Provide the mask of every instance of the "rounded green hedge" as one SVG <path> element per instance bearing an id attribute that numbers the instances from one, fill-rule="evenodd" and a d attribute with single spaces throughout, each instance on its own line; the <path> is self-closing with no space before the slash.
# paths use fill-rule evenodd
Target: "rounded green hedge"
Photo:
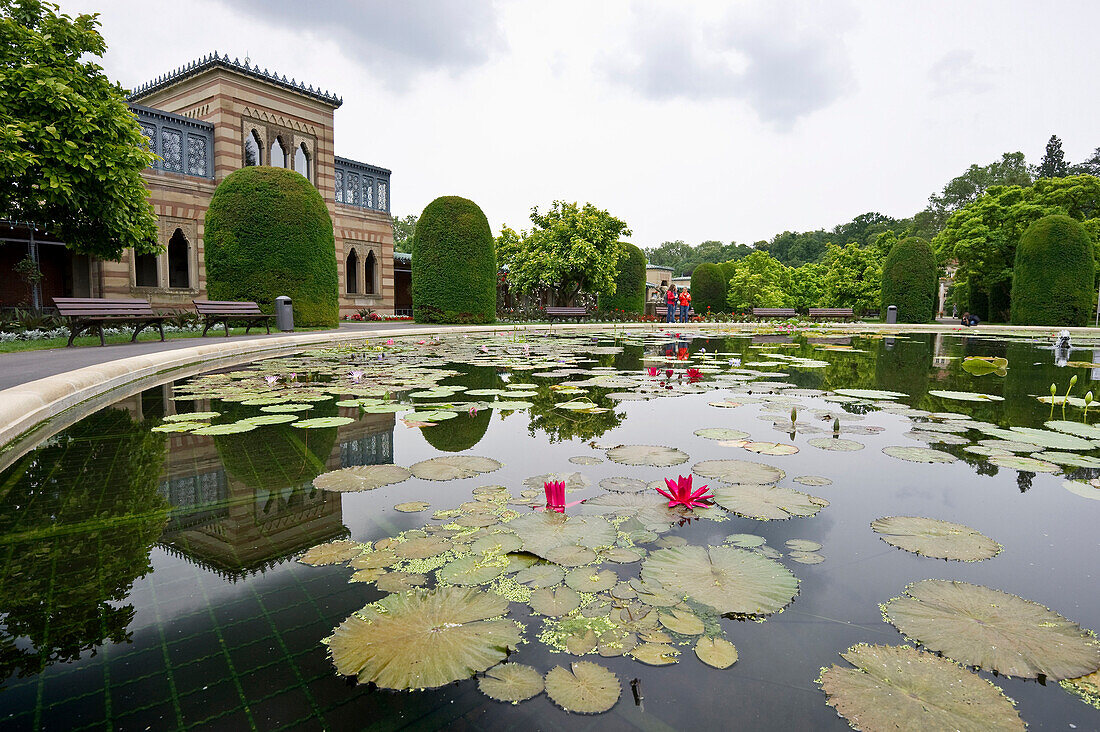
<path id="1" fill-rule="evenodd" d="M 430 323 L 487 323 L 495 321 L 496 303 L 497 268 L 494 243 L 488 222 L 483 212 L 473 201 L 456 196 L 447 196 L 434 199 L 424 210 L 417 222 L 412 247 L 412 296 L 414 321 Z"/>
<path id="2" fill-rule="evenodd" d="M 1033 222 L 1022 236 L 1016 250 L 1011 297 L 1011 323 L 1026 325 L 1078 326 L 1087 324 L 1094 304 L 1095 265 L 1093 243 L 1083 226 L 1071 217 L 1063 215 L 1050 215 Z"/>
<path id="3" fill-rule="evenodd" d="M 291 170 L 267 166 L 249 166 L 233 172 L 217 186 L 206 214 L 204 239 L 208 297 L 213 300 L 256 301 L 264 312 L 272 313 L 276 296 L 285 295 L 292 299 L 295 325 L 335 327 L 338 323 L 338 282 L 333 225 L 326 206 L 319 192 L 305 177 Z"/>
<path id="4" fill-rule="evenodd" d="M 600 295 L 598 299 L 598 310 L 603 311 L 623 310 L 628 313 L 644 314 L 646 286 L 646 261 L 644 253 L 636 246 L 625 242 L 620 244 L 625 249 L 619 260 L 615 294 Z"/>
<path id="5" fill-rule="evenodd" d="M 918 237 L 909 237 L 900 240 L 893 245 L 883 264 L 881 292 L 882 301 L 881 310 L 884 315 L 891 304 L 898 307 L 898 322 L 909 323 L 922 323 L 931 321 L 935 313 L 938 284 L 935 256 L 928 242 Z"/>
<path id="6" fill-rule="evenodd" d="M 724 278 L 722 265 L 711 263 L 704 263 L 697 266 L 692 273 L 690 289 L 693 307 L 696 313 L 705 314 L 708 308 L 715 313 L 724 312 L 729 309 L 726 300 L 727 282 Z"/>

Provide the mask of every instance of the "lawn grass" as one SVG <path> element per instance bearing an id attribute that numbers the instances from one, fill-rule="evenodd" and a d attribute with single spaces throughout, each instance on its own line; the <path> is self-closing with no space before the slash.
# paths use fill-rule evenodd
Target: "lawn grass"
<path id="1" fill-rule="evenodd" d="M 0 353 L 7 353 L 62 348 L 66 347 L 68 336 L 56 338 L 24 341 L 15 341 L 0 343 Z M 219 337 L 224 338 L 224 329 L 219 327 L 216 331 L 212 328 L 205 339 L 201 339 L 201 330 L 185 332 L 165 332 L 166 340 L 186 339 L 187 338 L 213 342 Z M 81 336 L 74 340 L 74 346 L 99 346 L 99 335 L 90 336 Z M 107 344 L 126 343 L 130 342 L 130 333 L 114 334 L 105 336 Z M 159 341 L 159 332 L 147 329 L 138 335 L 138 342 Z M 297 327 L 294 332 L 336 330 L 323 327 Z M 229 333 L 234 336 L 245 335 L 246 327 L 232 327 Z M 250 334 L 266 335 L 265 331 L 253 328 Z M 272 337 L 280 332 L 273 330 Z"/>

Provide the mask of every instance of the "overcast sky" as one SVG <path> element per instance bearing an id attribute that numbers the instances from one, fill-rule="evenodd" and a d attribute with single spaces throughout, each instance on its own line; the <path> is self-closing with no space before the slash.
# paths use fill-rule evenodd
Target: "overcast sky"
<path id="1" fill-rule="evenodd" d="M 786 230 L 826 229 L 872 210 L 903 218 L 923 208 L 929 195 L 973 163 L 987 163 L 1018 149 L 1036 164 L 1051 133 L 1062 137 L 1067 160 L 1077 163 L 1100 145 L 1100 89 L 1096 32 L 1100 24 L 1100 3 L 1095 0 L 724 2 L 401 0 L 189 0 L 173 4 L 127 0 L 60 0 L 65 13 L 99 12 L 109 48 L 104 64 L 109 74 L 129 88 L 215 49 L 332 91 L 345 99 L 336 116 L 336 153 L 392 169 L 393 214 L 417 213 L 437 195 L 461 195 L 480 203 L 493 227 L 527 228 L 529 208 L 559 199 L 594 203 L 628 222 L 640 247 L 680 238 L 692 244 L 707 239 L 750 243 Z"/>

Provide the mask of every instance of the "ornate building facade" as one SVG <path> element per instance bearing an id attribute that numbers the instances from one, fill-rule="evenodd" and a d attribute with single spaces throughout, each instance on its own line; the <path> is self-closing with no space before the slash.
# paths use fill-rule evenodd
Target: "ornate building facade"
<path id="1" fill-rule="evenodd" d="M 289 168 L 305 176 L 321 193 L 333 221 L 341 316 L 367 309 L 386 314 L 403 313 L 412 307 L 407 300 L 409 268 L 406 262 L 394 264 L 389 169 L 336 156 L 333 131 L 334 113 L 343 100 L 332 94 L 215 52 L 136 88 L 130 98 L 131 108 L 158 161 L 142 174 L 158 221 L 158 241 L 164 250 L 157 256 L 126 253 L 119 263 L 74 255 L 46 232 L 13 222 L 0 235 L 0 269 L 9 272 L 15 261 L 29 255 L 38 260 L 44 277 L 35 299 L 48 306 L 50 297 L 143 297 L 160 308 L 191 308 L 191 300 L 206 298 L 203 231 L 206 210 L 217 184 L 233 171 L 248 165 L 271 165 Z M 30 297 L 12 277 L 8 287 L 0 288 L 0 305 L 16 305 Z"/>

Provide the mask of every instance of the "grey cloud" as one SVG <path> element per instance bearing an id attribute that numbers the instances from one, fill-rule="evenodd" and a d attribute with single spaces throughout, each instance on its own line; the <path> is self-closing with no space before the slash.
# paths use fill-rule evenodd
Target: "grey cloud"
<path id="1" fill-rule="evenodd" d="M 787 129 L 799 119 L 838 100 L 853 86 L 853 76 L 850 63 L 840 39 L 815 29 L 847 25 L 845 14 L 836 14 L 831 23 L 797 24 L 787 11 L 778 10 L 779 18 L 772 13 L 767 21 L 735 10 L 715 25 L 647 5 L 635 5 L 635 20 L 625 47 L 617 57 L 605 61 L 604 69 L 611 81 L 633 89 L 652 99 L 733 99 L 746 101 L 761 119 L 781 129 Z"/>
<path id="2" fill-rule="evenodd" d="M 995 70 L 976 61 L 974 52 L 970 50 L 958 49 L 948 52 L 938 59 L 929 69 L 928 75 L 934 95 L 941 96 L 958 93 L 977 94 L 991 90 L 994 86 Z"/>
<path id="3" fill-rule="evenodd" d="M 398 90 L 406 89 L 418 73 L 443 70 L 453 74 L 481 65 L 506 45 L 494 4 L 478 0 L 328 0 L 321 2 L 303 2 L 299 0 L 225 0 L 227 7 L 243 11 L 258 23 L 301 30 L 316 37 L 334 40 L 346 55 L 361 64 L 369 75 Z"/>

